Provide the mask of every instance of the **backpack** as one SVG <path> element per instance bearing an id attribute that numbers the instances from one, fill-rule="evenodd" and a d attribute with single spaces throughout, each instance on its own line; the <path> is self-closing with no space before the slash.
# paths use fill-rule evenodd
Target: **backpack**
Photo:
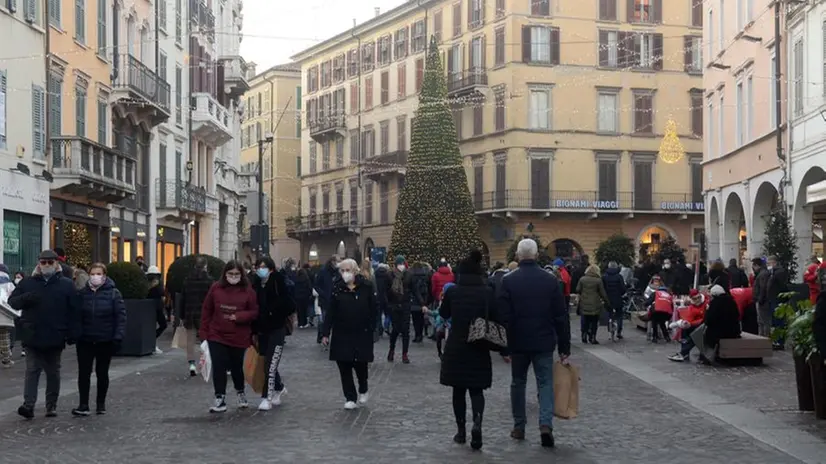
<path id="1" fill-rule="evenodd" d="M 819 267 L 817 271 L 817 281 L 820 287 L 820 291 L 826 290 L 826 268 L 822 267 Z"/>
<path id="2" fill-rule="evenodd" d="M 399 301 L 404 295 L 404 273 L 397 271 L 393 273 L 393 278 L 391 290 Z"/>

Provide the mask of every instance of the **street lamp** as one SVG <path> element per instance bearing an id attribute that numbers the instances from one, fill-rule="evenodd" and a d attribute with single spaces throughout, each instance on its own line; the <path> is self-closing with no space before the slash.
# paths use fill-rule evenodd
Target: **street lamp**
<path id="1" fill-rule="evenodd" d="M 264 199 L 263 176 L 263 159 L 265 144 L 272 143 L 274 139 L 273 134 L 268 131 L 263 139 L 259 139 L 258 144 L 258 206 L 259 222 L 258 220 L 257 247 L 259 257 L 267 255 L 268 247 L 267 248 L 268 236 L 268 229 L 264 214 Z"/>

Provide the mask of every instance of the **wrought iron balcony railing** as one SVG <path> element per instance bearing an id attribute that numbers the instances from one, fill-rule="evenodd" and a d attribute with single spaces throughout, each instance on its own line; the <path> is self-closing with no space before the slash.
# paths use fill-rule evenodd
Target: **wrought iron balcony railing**
<path id="1" fill-rule="evenodd" d="M 55 179 L 54 188 L 70 190 L 75 193 L 110 202 L 119 201 L 136 194 L 136 159 L 125 152 L 108 147 L 83 137 L 71 136 L 51 138 L 51 155 L 52 173 Z"/>
<path id="2" fill-rule="evenodd" d="M 130 54 L 123 54 L 118 57 L 119 63 L 118 70 L 114 84 L 115 89 L 126 89 L 135 97 L 140 98 L 162 110 L 168 116 L 170 112 L 170 85 L 136 57 Z"/>
<path id="3" fill-rule="evenodd" d="M 202 214 L 206 212 L 206 190 L 202 187 L 195 186 L 181 180 L 166 180 L 156 179 L 156 196 L 155 201 L 157 209 L 170 210 L 177 210 L 186 212 Z"/>
<path id="4" fill-rule="evenodd" d="M 685 193 L 616 192 L 610 193 L 591 191 L 560 191 L 503 190 L 484 192 L 472 195 L 475 209 L 478 213 L 487 212 L 523 210 L 528 211 L 614 211 L 641 212 L 702 213 L 704 209 L 704 202 L 699 194 Z"/>

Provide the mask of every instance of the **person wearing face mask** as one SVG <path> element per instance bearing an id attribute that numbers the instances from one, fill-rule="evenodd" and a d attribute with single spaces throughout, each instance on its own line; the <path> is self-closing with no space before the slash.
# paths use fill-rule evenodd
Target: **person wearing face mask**
<path id="1" fill-rule="evenodd" d="M 388 362 L 394 362 L 396 345 L 399 335 L 402 339 L 402 361 L 405 365 L 410 363 L 409 355 L 411 311 L 411 277 L 407 270 L 405 256 L 398 255 L 395 260 L 395 268 L 387 282 L 386 292 L 392 325 L 392 331 L 390 337 L 390 345 L 387 357 Z"/>
<path id="2" fill-rule="evenodd" d="M 46 371 L 46 417 L 53 417 L 57 416 L 57 405 L 60 388 L 60 362 L 63 350 L 67 344 L 74 344 L 80 334 L 80 305 L 79 296 L 71 279 L 63 276 L 57 254 L 51 250 L 44 250 L 39 257 L 39 263 L 32 277 L 22 280 L 9 298 L 9 304 L 13 309 L 21 311 L 19 338 L 27 350 L 27 357 L 24 392 L 24 403 L 18 410 L 18 414 L 27 419 L 32 419 L 38 395 L 38 386 L 41 372 Z"/>
<path id="3" fill-rule="evenodd" d="M 337 363 L 341 378 L 342 388 L 345 398 L 345 409 L 352 410 L 368 402 L 368 364 L 374 361 L 374 333 L 375 322 L 379 315 L 379 308 L 372 282 L 360 274 L 356 261 L 352 259 L 346 259 L 339 264 L 341 279 L 337 280 L 331 296 L 330 304 L 324 323 L 322 343 L 330 347 L 330 360 Z M 358 381 L 358 391 L 353 379 L 354 371 Z"/>
<path id="4" fill-rule="evenodd" d="M 258 316 L 253 325 L 253 332 L 257 338 L 259 353 L 267 359 L 264 365 L 266 372 L 266 380 L 262 394 L 262 400 L 258 409 L 264 411 L 270 410 L 274 406 L 280 405 L 282 396 L 286 391 L 278 369 L 282 356 L 285 338 L 287 334 L 287 327 L 290 322 L 290 317 L 296 310 L 294 301 L 288 294 L 284 276 L 275 270 L 275 264 L 270 257 L 262 257 L 256 263 L 256 271 L 252 278 L 252 285 L 256 292 L 259 311 Z"/>
<path id="5" fill-rule="evenodd" d="M 9 277 L 8 269 L 4 264 L 0 264 L 0 365 L 4 368 L 10 368 L 14 364 L 11 358 L 11 342 L 15 319 L 19 317 L 19 313 L 8 306 L 8 298 L 13 293 L 15 286 Z"/>
<path id="6" fill-rule="evenodd" d="M 201 313 L 200 338 L 207 341 L 212 364 L 212 376 L 214 391 L 214 403 L 210 409 L 210 413 L 222 413 L 227 411 L 226 397 L 227 371 L 231 372 L 232 379 L 238 400 L 238 407 L 244 409 L 249 407 L 245 392 L 245 379 L 243 369 L 244 355 L 252 340 L 252 324 L 257 320 L 259 311 L 256 292 L 252 288 L 241 263 L 236 260 L 230 260 L 225 266 L 220 280 L 212 285 L 204 301 Z"/>
<path id="7" fill-rule="evenodd" d="M 89 402 L 91 377 L 93 368 L 97 379 L 96 406 L 95 412 L 99 415 L 105 414 L 106 410 L 105 402 L 109 385 L 109 369 L 112 356 L 119 351 L 125 332 L 127 315 L 123 297 L 113 281 L 107 277 L 106 266 L 100 262 L 90 265 L 88 284 L 80 291 L 81 305 L 81 330 L 77 345 L 79 406 L 71 411 L 74 416 L 88 416 L 90 412 Z"/>

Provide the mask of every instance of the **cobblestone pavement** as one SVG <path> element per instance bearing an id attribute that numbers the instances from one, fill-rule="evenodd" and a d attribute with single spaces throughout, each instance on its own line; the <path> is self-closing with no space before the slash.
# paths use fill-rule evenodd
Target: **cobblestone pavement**
<path id="1" fill-rule="evenodd" d="M 315 343 L 314 334 L 300 330 L 287 344 L 281 369 L 289 391 L 283 405 L 269 412 L 229 410 L 225 415 L 211 415 L 207 412 L 212 390 L 201 378 L 188 378 L 183 354 L 177 350 L 163 355 L 171 360 L 111 382 L 108 416 L 73 418 L 67 413 L 76 402 L 76 394 L 61 398 L 59 418 L 45 419 L 41 408 L 33 421 L 25 421 L 6 411 L 0 412 L 0 462 L 83 464 L 127 462 L 132 464 L 320 462 L 324 461 L 394 463 L 498 463 L 522 461 L 580 464 L 654 462 L 684 463 L 765 462 L 779 464 L 800 462 L 704 414 L 681 404 L 672 397 L 578 349 L 574 351 L 572 361 L 582 369 L 580 417 L 570 421 L 555 421 L 558 448 L 552 451 L 540 448 L 537 429 L 530 427 L 527 441 L 518 444 L 507 437 L 511 424 L 508 390 L 510 376 L 507 365 L 496 358 L 494 387 L 486 393 L 485 446 L 481 454 L 451 443 L 454 428 L 448 389 L 438 384 L 439 363 L 431 341 L 411 349 L 412 364 L 377 362 L 370 367 L 370 406 L 357 411 L 344 411 L 337 370 Z M 535 424 L 537 412 L 535 386 L 529 385 L 529 418 Z M 377 360 L 382 358 L 387 345 L 385 339 L 377 344 Z M 126 366 L 140 360 L 118 360 Z M 3 390 L 11 381 L 3 379 Z"/>
<path id="2" fill-rule="evenodd" d="M 679 350 L 679 344 L 675 342 L 670 343 L 652 344 L 646 341 L 645 332 L 632 327 L 625 331 L 625 339 L 615 343 L 609 342 L 606 328 L 600 327 L 602 345 L 630 358 L 638 360 L 659 371 L 672 375 L 689 385 L 709 391 L 735 404 L 745 405 L 790 425 L 807 431 L 826 441 L 826 421 L 818 421 L 814 419 L 812 413 L 798 413 L 794 368 L 791 351 L 777 352 L 770 358 L 765 358 L 763 366 L 707 366 L 696 362 L 696 349 L 692 354 L 692 363 L 675 363 L 666 358 Z"/>

